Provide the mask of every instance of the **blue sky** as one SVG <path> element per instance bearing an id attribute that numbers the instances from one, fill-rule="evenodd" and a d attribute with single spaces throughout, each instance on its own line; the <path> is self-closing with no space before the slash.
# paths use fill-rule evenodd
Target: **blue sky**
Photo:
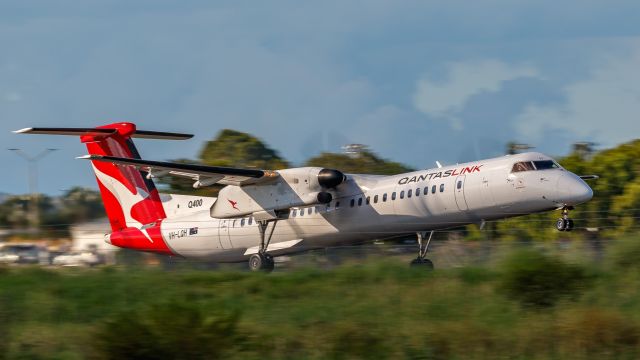
<path id="1" fill-rule="evenodd" d="M 344 143 L 366 143 L 382 156 L 420 168 L 432 167 L 435 160 L 451 163 L 499 155 L 509 139 L 535 145 L 537 150 L 553 155 L 565 155 L 574 141 L 595 141 L 603 148 L 640 137 L 640 1 L 353 1 L 300 2 L 296 1 L 241 2 L 139 0 L 135 1 L 20 1 L 0 1 L 0 140 L 5 148 L 17 147 L 34 154 L 47 147 L 59 148 L 40 165 L 40 190 L 53 195 L 74 185 L 96 186 L 87 163 L 73 158 L 86 152 L 75 138 L 12 135 L 9 131 L 29 126 L 89 126 L 128 120 L 145 129 L 190 132 L 198 135 L 190 142 L 138 142 L 143 157 L 161 160 L 195 156 L 203 142 L 225 127 L 255 133 L 297 165 L 324 150 L 337 152 Z M 26 164 L 14 154 L 0 148 L 3 171 L 0 192 L 26 193 Z"/>

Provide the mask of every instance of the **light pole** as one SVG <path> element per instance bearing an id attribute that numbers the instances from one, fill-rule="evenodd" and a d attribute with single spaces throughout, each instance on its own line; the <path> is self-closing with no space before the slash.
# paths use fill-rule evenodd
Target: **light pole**
<path id="1" fill-rule="evenodd" d="M 30 197 L 29 208 L 31 228 L 34 233 L 39 229 L 39 209 L 38 204 L 39 200 L 38 187 L 38 182 L 37 163 L 42 159 L 52 152 L 58 150 L 58 149 L 49 148 L 44 150 L 35 156 L 31 156 L 20 149 L 12 148 L 13 149 L 8 149 L 27 161 L 28 165 L 28 182 Z"/>

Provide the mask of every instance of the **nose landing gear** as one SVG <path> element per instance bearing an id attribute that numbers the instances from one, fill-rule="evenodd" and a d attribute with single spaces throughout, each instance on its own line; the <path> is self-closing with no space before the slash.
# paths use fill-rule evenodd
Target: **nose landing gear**
<path id="1" fill-rule="evenodd" d="M 559 231 L 572 231 L 574 227 L 574 222 L 573 220 L 569 218 L 569 212 L 572 208 L 568 207 L 564 207 L 562 210 L 562 217 L 556 221 L 556 229 Z"/>

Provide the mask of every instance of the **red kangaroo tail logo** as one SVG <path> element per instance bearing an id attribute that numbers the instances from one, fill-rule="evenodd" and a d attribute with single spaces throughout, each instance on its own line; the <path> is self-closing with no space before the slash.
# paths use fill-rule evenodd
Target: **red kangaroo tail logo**
<path id="1" fill-rule="evenodd" d="M 240 210 L 237 206 L 238 203 L 236 201 L 230 200 L 228 198 L 228 201 L 231 205 L 233 209 Z"/>

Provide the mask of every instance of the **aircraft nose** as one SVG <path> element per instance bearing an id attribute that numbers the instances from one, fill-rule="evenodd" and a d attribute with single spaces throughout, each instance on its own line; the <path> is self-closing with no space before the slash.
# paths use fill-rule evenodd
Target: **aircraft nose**
<path id="1" fill-rule="evenodd" d="M 574 174 L 570 173 L 568 174 L 564 174 L 558 179 L 557 190 L 558 197 L 561 202 L 567 205 L 577 205 L 589 201 L 593 196 L 593 191 L 584 181 Z"/>

